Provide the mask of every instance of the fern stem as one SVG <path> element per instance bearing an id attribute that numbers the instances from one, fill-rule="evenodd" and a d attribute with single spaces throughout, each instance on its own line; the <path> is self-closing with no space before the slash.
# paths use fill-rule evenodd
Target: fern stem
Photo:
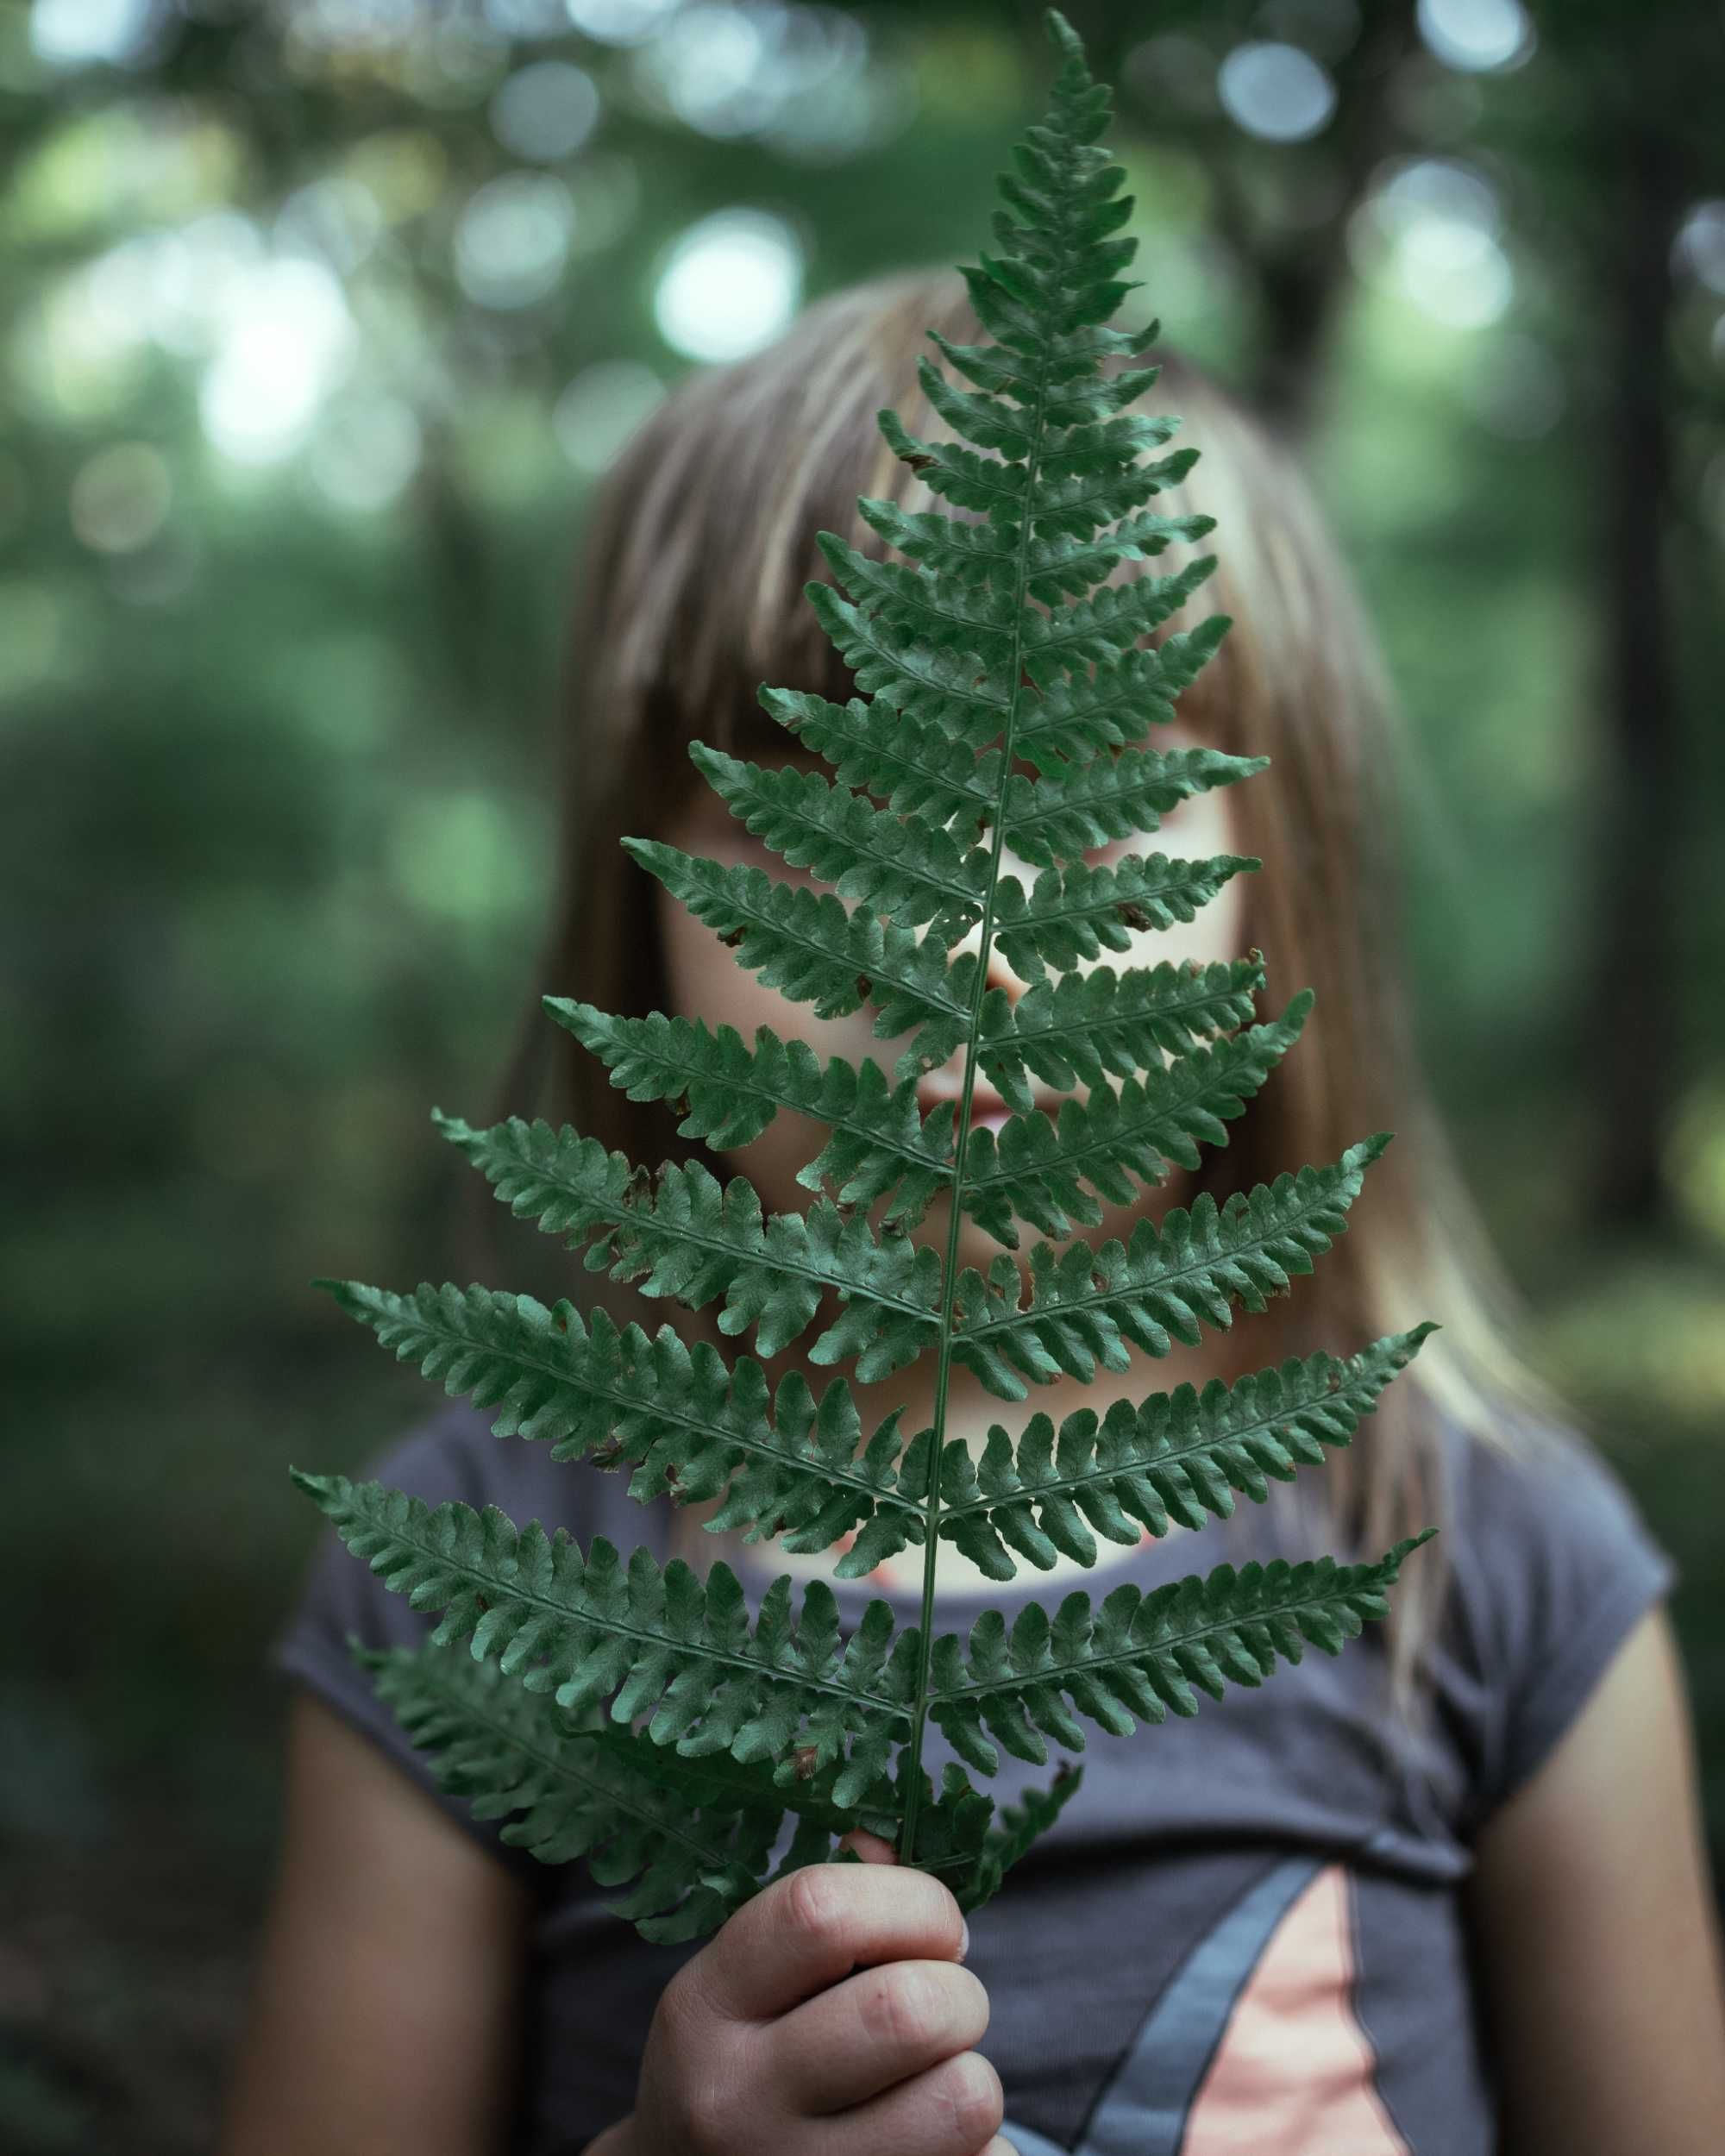
<path id="1" fill-rule="evenodd" d="M 928 1490 L 925 1503 L 925 1547 L 913 1730 L 909 1744 L 906 1807 L 900 1852 L 900 1862 L 913 1865 L 922 1777 L 921 1758 L 931 1698 L 929 1689 L 938 1559 L 941 1474 L 951 1363 L 959 1245 L 965 1218 L 963 1202 L 979 1040 L 1006 828 L 1006 801 L 1013 771 L 1018 716 L 1023 699 L 1023 636 L 1031 537 L 1034 522 L 1032 495 L 1044 424 L 1048 358 L 1045 346 L 1038 363 L 1035 416 L 1026 459 L 1025 507 L 1013 573 L 1014 626 L 1007 674 L 1010 686 L 1001 740 L 1001 755 L 955 1138 L 948 1229 L 944 1262 Z"/>

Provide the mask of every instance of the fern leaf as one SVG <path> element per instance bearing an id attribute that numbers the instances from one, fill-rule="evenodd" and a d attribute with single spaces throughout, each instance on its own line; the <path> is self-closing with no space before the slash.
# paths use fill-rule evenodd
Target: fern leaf
<path id="1" fill-rule="evenodd" d="M 900 623 L 882 623 L 825 585 L 812 582 L 805 591 L 825 630 L 861 688 L 900 711 L 976 750 L 985 748 L 1000 732 L 1003 716 L 1013 700 L 1003 663 L 972 642 L 957 649 L 944 642 L 901 634 Z"/>
<path id="2" fill-rule="evenodd" d="M 586 1244 L 585 1265 L 693 1309 L 720 1300 L 719 1330 L 731 1336 L 753 1329 L 760 1353 L 772 1356 L 800 1338 L 814 1322 L 826 1294 L 842 1293 L 846 1303 L 809 1348 L 810 1359 L 823 1365 L 853 1357 L 864 1382 L 915 1361 L 933 1330 L 940 1275 L 938 1257 L 900 1237 L 877 1239 L 863 1219 L 818 1199 L 806 1214 L 764 1213 L 754 1187 L 740 1175 L 722 1184 L 700 1163 L 667 1164 L 653 1180 L 640 1178 L 625 1156 L 563 1127 L 514 1118 L 483 1131 L 434 1111 L 438 1127 L 487 1175 L 499 1200 L 575 1247 Z"/>
<path id="3" fill-rule="evenodd" d="M 835 1801 L 836 1763 L 778 1783 L 766 1762 L 743 1765 L 720 1753 L 687 1759 L 587 1708 L 568 1711 L 449 1645 L 372 1650 L 350 1639 L 349 1651 L 447 1792 L 467 1801 L 477 1820 L 505 1820 L 499 1839 L 553 1865 L 585 1855 L 599 1884 L 632 1890 L 602 1905 L 655 1943 L 679 1944 L 708 1934 L 763 1887 L 809 1863 L 828 1861 L 837 1839 L 859 1827 L 891 1838 L 903 1807 L 884 1777 L 849 1807 Z M 941 1875 L 967 1913 L 985 1902 L 1077 1790 L 1082 1771 L 1063 1764 L 1048 1793 L 1032 1789 L 994 1822 L 994 1803 L 949 1763 L 940 1798 L 926 1796 L 924 1868 Z M 770 1860 L 787 1811 L 798 1823 L 782 1859 Z"/>
<path id="4" fill-rule="evenodd" d="M 724 1149 L 745 1145 L 763 1133 L 782 1107 L 827 1125 L 831 1134 L 819 1155 L 800 1172 L 798 1181 L 813 1191 L 826 1187 L 844 1206 L 868 1206 L 891 1195 L 883 1219 L 908 1228 L 920 1220 L 932 1197 L 951 1183 L 951 1138 L 937 1119 L 926 1120 L 919 1113 L 914 1078 L 893 1083 L 870 1058 L 855 1066 L 836 1056 L 823 1063 L 804 1041 L 781 1041 L 766 1027 L 757 1029 L 752 1050 L 735 1029 L 654 1013 L 641 1018 L 612 1017 L 581 1002 L 547 996 L 543 1007 L 611 1069 L 612 1082 L 633 1100 L 677 1101 L 684 1109 L 678 1134 Z"/>
<path id="5" fill-rule="evenodd" d="M 958 1282 L 963 1313 L 952 1351 L 1000 1398 L 1025 1398 L 1025 1379 L 1046 1384 L 1063 1374 L 1089 1381 L 1099 1363 L 1117 1371 L 1131 1368 L 1128 1344 L 1157 1358 L 1170 1353 L 1175 1340 L 1196 1345 L 1203 1323 L 1222 1331 L 1232 1326 L 1233 1303 L 1260 1312 L 1340 1235 L 1367 1167 L 1389 1143 L 1388 1132 L 1351 1146 L 1339 1162 L 1325 1169 L 1308 1167 L 1229 1198 L 1220 1209 L 1208 1192 L 1157 1222 L 1140 1220 L 1125 1244 L 1114 1239 L 1096 1249 L 1076 1241 L 1058 1253 L 1044 1242 L 1031 1248 L 1028 1305 L 1018 1266 L 1002 1253 L 986 1279 L 969 1269 Z"/>
<path id="6" fill-rule="evenodd" d="M 1268 758 L 1245 758 L 1201 748 L 1164 751 L 1128 749 L 1113 755 L 1098 755 L 1086 764 L 1065 766 L 1051 756 L 1044 761 L 1044 775 L 1032 781 L 1015 773 L 1007 788 L 1003 815 L 1007 846 L 1022 860 L 1043 867 L 1075 860 L 1088 850 L 1159 829 L 1160 818 L 1184 799 L 1249 776 L 1268 766 Z"/>
<path id="7" fill-rule="evenodd" d="M 1126 857 L 1113 867 L 1078 864 L 1044 871 L 1027 893 L 1016 876 L 1001 878 L 995 890 L 994 943 L 1019 976 L 1031 981 L 1043 979 L 1047 965 L 1069 969 L 1107 950 L 1129 951 L 1132 931 L 1170 927 L 1192 919 L 1237 873 L 1262 866 L 1255 858 L 1226 855 L 1191 861 L 1157 855 Z"/>
<path id="8" fill-rule="evenodd" d="M 691 755 L 713 788 L 748 828 L 792 866 L 812 869 L 841 899 L 860 900 L 906 924 L 933 924 L 940 943 L 955 943 L 981 916 L 988 858 L 980 849 L 963 855 L 943 830 L 915 815 L 900 817 L 876 810 L 862 796 L 831 784 L 818 774 L 784 769 L 768 772 L 697 743 Z"/>
<path id="9" fill-rule="evenodd" d="M 641 1771 L 651 1742 L 634 1739 L 632 1752 L 605 1740 L 592 1717 L 573 1715 L 447 1646 L 355 1652 L 411 1741 L 428 1752 L 439 1785 L 467 1801 L 478 1820 L 508 1818 L 499 1839 L 549 1865 L 586 1856 L 600 1885 L 632 1890 L 602 1905 L 656 1943 L 682 1943 L 710 1934 L 766 1883 L 787 1798 L 766 1777 L 743 1802 L 736 1787 L 706 1762 L 681 1762 L 687 1779 L 676 1784 Z M 787 1858 L 769 1877 L 827 1858 L 833 1837 L 805 1814 Z"/>
<path id="10" fill-rule="evenodd" d="M 908 1674 L 902 1651 L 886 1667 L 894 1629 L 885 1601 L 869 1604 L 849 1641 L 840 1645 L 837 1605 L 824 1581 L 808 1583 L 800 1614 L 793 1615 L 790 1576 L 782 1574 L 767 1590 L 752 1627 L 737 1575 L 717 1561 L 703 1580 L 679 1558 L 661 1568 L 643 1546 L 624 1561 L 606 1538 L 593 1536 L 586 1553 L 563 1528 L 549 1534 L 536 1520 L 518 1530 L 501 1510 L 447 1501 L 436 1507 L 381 1484 L 292 1470 L 294 1480 L 319 1503 L 349 1549 L 415 1608 L 441 1610 L 434 1645 L 469 1638 L 474 1659 L 496 1658 L 505 1677 L 520 1670 L 526 1690 L 551 1692 L 562 1708 L 609 1699 L 612 1720 L 625 1722 L 651 1710 L 646 1734 L 687 1757 L 725 1751 L 742 1763 L 772 1758 L 783 1781 L 795 1780 L 800 1764 L 844 1761 L 835 1801 L 853 1804 L 885 1770 L 893 1742 L 907 1733 Z"/>
<path id="11" fill-rule="evenodd" d="M 1145 1594 L 1131 1583 L 1118 1586 L 1096 1607 L 1082 1589 L 1064 1597 L 1052 1620 L 1038 1604 L 1028 1604 L 1009 1627 L 997 1610 L 979 1616 L 963 1645 L 950 1633 L 933 1643 L 932 1716 L 961 1758 L 985 1775 L 996 1772 L 1000 1758 L 991 1736 L 1013 1757 L 1040 1764 L 1046 1759 L 1045 1736 L 1076 1751 L 1086 1745 L 1080 1714 L 1114 1736 L 1131 1735 L 1139 1719 L 1153 1724 L 1197 1712 L 1197 1690 L 1220 1700 L 1229 1683 L 1256 1687 L 1271 1672 L 1278 1658 L 1297 1664 L 1308 1642 L 1332 1654 L 1387 1608 L 1385 1593 L 1408 1553 L 1429 1538 L 1429 1531 L 1402 1541 L 1377 1563 L 1341 1567 L 1333 1558 L 1220 1567 Z"/>
<path id="12" fill-rule="evenodd" d="M 849 912 L 835 895 L 776 882 L 759 868 L 718 864 L 656 842 L 625 839 L 624 848 L 699 918 L 717 931 L 741 964 L 794 1002 L 810 1003 L 819 1017 L 840 1017 L 870 1001 L 876 1005 L 875 1035 L 885 1039 L 917 1027 L 916 1037 L 900 1062 L 942 1063 L 967 1035 L 975 959 L 967 953 L 948 965 L 939 950 L 895 923 L 882 921 L 863 906 Z"/>
<path id="13" fill-rule="evenodd" d="M 627 1495 L 643 1504 L 666 1495 L 686 1505 L 720 1499 L 710 1532 L 737 1531 L 751 1544 L 770 1532 L 793 1551 L 825 1551 L 848 1532 L 856 1539 L 836 1567 L 840 1576 L 859 1576 L 922 1536 L 920 1507 L 895 1491 L 895 1470 L 901 1448 L 896 1410 L 867 1436 L 848 1384 L 835 1378 L 816 1397 L 799 1372 L 787 1372 L 774 1388 L 752 1357 L 731 1364 L 706 1342 L 687 1347 L 668 1326 L 651 1336 L 635 1324 L 620 1328 L 600 1309 L 586 1319 L 567 1300 L 548 1307 L 529 1295 L 426 1283 L 405 1296 L 352 1282 L 320 1282 L 398 1359 L 496 1414 L 492 1434 L 548 1443 L 555 1460 L 589 1459 L 603 1469 L 634 1468 Z"/>
<path id="14" fill-rule="evenodd" d="M 945 577 L 936 571 L 875 561 L 832 533 L 820 533 L 818 541 L 844 588 L 867 608 L 870 630 L 883 633 L 882 648 L 890 651 L 894 638 L 900 636 L 910 648 L 957 636 L 1003 693 L 1018 621 L 1010 596 Z"/>
<path id="15" fill-rule="evenodd" d="M 866 791 L 897 813 L 925 813 L 946 827 L 968 819 L 972 830 L 995 810 L 998 795 L 998 751 L 977 755 L 938 730 L 856 698 L 842 706 L 811 693 L 763 687 L 758 693 L 762 707 L 800 741 L 831 764 L 841 784 Z"/>
<path id="16" fill-rule="evenodd" d="M 1146 723 L 1163 723 L 1173 718 L 1176 698 L 1214 654 L 1232 621 L 1217 614 L 1194 630 L 1171 635 L 1152 651 L 1128 651 L 1086 676 L 1081 674 L 1045 681 L 1035 711 L 1026 717 L 1014 746 L 1018 754 L 1044 772 L 1061 762 L 1085 763 L 1099 750 L 1131 745 L 1141 736 Z"/>
<path id="17" fill-rule="evenodd" d="M 1344 1361 L 1321 1352 L 1242 1377 L 1231 1387 L 1217 1377 L 1200 1390 L 1189 1382 L 1138 1405 L 1116 1401 L 1102 1416 L 1082 1408 L 1056 1426 L 1047 1414 L 1034 1415 L 1015 1440 L 994 1425 L 979 1463 L 958 1440 L 949 1441 L 943 1471 L 942 1532 L 994 1579 L 1015 1576 L 1012 1551 L 1044 1570 L 1063 1556 L 1088 1567 L 1098 1561 L 1097 1535 L 1127 1547 L 1176 1525 L 1194 1529 L 1233 1514 L 1236 1491 L 1263 1502 L 1270 1480 L 1292 1481 L 1299 1465 L 1321 1465 L 1325 1446 L 1345 1446 L 1391 1379 L 1409 1363 L 1434 1327 L 1430 1323 L 1383 1338 Z M 897 1477 L 899 1501 L 915 1498 L 926 1480 L 926 1448 L 912 1448 Z"/>
<path id="18" fill-rule="evenodd" d="M 1057 1127 L 1043 1111 L 1010 1117 L 997 1135 L 984 1127 L 974 1134 L 962 1200 L 967 1211 L 999 1241 L 1016 1248 L 1015 1215 L 1050 1235 L 1065 1236 L 1075 1222 L 1099 1225 L 1103 1217 L 1100 1200 L 1122 1206 L 1132 1201 L 1137 1186 L 1160 1182 L 1165 1161 L 1194 1169 L 1200 1164 L 1200 1143 L 1226 1143 L 1226 1119 L 1238 1117 L 1299 1035 L 1314 1000 L 1308 990 L 1293 999 L 1281 1018 L 1219 1040 L 1210 1049 L 1192 1049 L 1113 1091 L 1104 1087 L 1086 1099 L 1069 1098 L 1060 1106 Z"/>
<path id="19" fill-rule="evenodd" d="M 1164 1053 L 1178 1056 L 1192 1046 L 1250 1021 L 1265 976 L 1257 953 L 1245 959 L 1203 966 L 1166 964 L 1116 973 L 1107 966 L 1032 984 L 1015 1004 L 997 988 L 983 997 L 977 1065 L 1013 1108 L 1028 1114 L 1037 1104 L 1028 1080 L 1037 1076 L 1052 1091 L 1068 1093 L 1081 1082 L 1092 1088 L 1102 1086 L 1109 1075 L 1129 1078 L 1157 1064 Z"/>
<path id="20" fill-rule="evenodd" d="M 1073 601 L 1049 614 L 1025 614 L 1024 667 L 1040 690 L 1052 686 L 1062 674 L 1108 664 L 1137 651 L 1138 640 L 1179 610 L 1215 567 L 1215 557 L 1206 555 L 1180 571 L 1161 577 L 1140 576 L 1126 586 L 1104 586 L 1088 600 Z M 1046 730 L 1027 729 L 1027 740 Z"/>

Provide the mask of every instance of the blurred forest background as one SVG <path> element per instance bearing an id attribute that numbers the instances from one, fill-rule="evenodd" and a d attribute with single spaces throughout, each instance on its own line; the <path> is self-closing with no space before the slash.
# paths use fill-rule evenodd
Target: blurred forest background
<path id="1" fill-rule="evenodd" d="M 883 266 L 970 256 L 992 208 L 992 178 L 1044 79 L 1038 8 L 935 0 L 839 6 L 756 0 L 44 0 L 0 8 L 0 849 L 10 884 L 0 972 L 9 1633 L 0 1710 L 0 2139 L 9 2150 L 187 2151 L 206 2145 L 267 1880 L 282 1698 L 261 1664 L 317 1527 L 285 1466 L 351 1467 L 433 1403 L 309 1282 L 330 1272 L 400 1286 L 453 1271 L 461 1165 L 432 1133 L 429 1106 L 483 1112 L 533 974 L 552 868 L 548 791 L 565 599 L 589 490 L 630 426 L 684 368 L 753 349 L 808 298 Z M 1716 1863 L 1725 1854 L 1725 15 L 1715 1 L 1070 0 L 1120 112 L 1113 145 L 1132 170 L 1146 311 L 1299 439 L 1377 617 L 1419 750 L 1406 868 L 1422 1038 L 1469 1176 L 1528 1302 L 1537 1358 L 1615 1458 L 1684 1572 L 1676 1603 L 1699 1717 Z"/>

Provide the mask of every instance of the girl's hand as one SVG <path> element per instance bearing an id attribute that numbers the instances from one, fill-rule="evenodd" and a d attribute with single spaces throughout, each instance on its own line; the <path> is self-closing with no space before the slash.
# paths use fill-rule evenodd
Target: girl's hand
<path id="1" fill-rule="evenodd" d="M 1002 2118 L 1002 2088 L 994 2067 L 972 2048 L 988 2022 L 985 1988 L 960 1962 L 968 1943 L 963 1918 L 951 1893 L 930 1874 L 898 1867 L 889 1844 L 860 1831 L 844 1838 L 864 1862 L 809 1866 L 774 1884 L 741 1908 L 665 1987 L 643 2053 L 636 2112 L 592 2145 L 592 2156 L 1013 2156 L 997 2132 Z"/>

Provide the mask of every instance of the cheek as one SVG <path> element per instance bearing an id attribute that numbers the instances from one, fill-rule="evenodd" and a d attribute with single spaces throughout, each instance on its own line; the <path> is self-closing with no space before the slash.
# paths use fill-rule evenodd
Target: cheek
<path id="1" fill-rule="evenodd" d="M 1194 961 L 1204 965 L 1243 956 L 1251 880 L 1261 871 L 1238 871 L 1189 922 L 1176 922 L 1166 929 L 1128 930 L 1129 947 L 1120 951 L 1105 951 L 1098 960 L 1080 962 L 1080 972 L 1104 963 L 1116 970 Z M 1158 830 L 1109 846 L 1087 857 L 1095 863 L 1112 865 L 1128 854 L 1164 855 L 1174 860 L 1197 860 L 1214 856 L 1247 854 L 1230 788 L 1222 787 L 1184 800 L 1164 817 Z M 1170 727 L 1167 746 L 1182 748 L 1198 746 L 1195 737 Z"/>

